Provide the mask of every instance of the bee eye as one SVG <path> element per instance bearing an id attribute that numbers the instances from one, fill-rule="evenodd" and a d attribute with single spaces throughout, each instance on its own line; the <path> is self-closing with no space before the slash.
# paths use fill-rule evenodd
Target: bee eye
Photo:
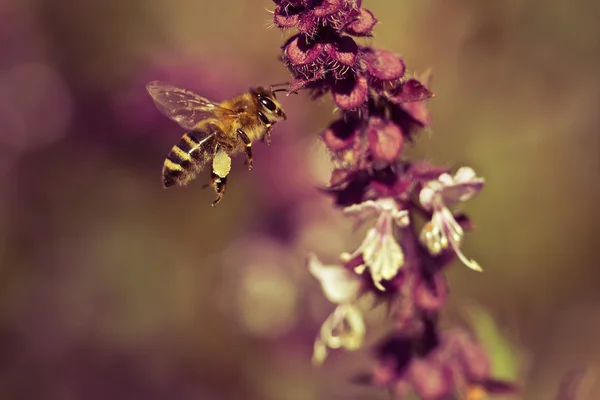
<path id="1" fill-rule="evenodd" d="M 260 103 L 270 111 L 273 112 L 275 111 L 277 107 L 276 106 L 269 98 L 265 97 L 260 97 L 260 100 L 259 98 Z"/>

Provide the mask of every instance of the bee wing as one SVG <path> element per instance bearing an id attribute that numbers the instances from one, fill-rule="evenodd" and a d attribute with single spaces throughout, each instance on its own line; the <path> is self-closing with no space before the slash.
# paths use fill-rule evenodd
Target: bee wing
<path id="1" fill-rule="evenodd" d="M 147 84 L 147 89 L 157 107 L 163 114 L 176 122 L 185 129 L 190 130 L 199 122 L 216 114 L 223 116 L 235 113 L 231 110 L 223 107 L 206 99 L 191 91 L 173 86 L 167 83 L 158 81 L 154 81 Z"/>

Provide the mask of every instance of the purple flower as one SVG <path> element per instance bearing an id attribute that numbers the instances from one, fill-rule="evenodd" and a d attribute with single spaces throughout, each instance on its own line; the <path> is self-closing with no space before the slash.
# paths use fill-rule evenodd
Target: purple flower
<path id="1" fill-rule="evenodd" d="M 383 96 L 387 89 L 403 88 L 401 80 L 405 72 L 405 66 L 401 57 L 389 51 L 373 49 L 368 47 L 360 48 L 351 36 L 370 36 L 377 20 L 371 11 L 361 8 L 361 2 L 353 0 L 324 0 L 316 3 L 300 1 L 274 1 L 278 5 L 274 11 L 274 24 L 283 29 L 297 27 L 299 33 L 291 37 L 283 46 L 283 60 L 293 76 L 290 86 L 290 93 L 305 88 L 311 90 L 315 98 L 330 91 L 337 106 L 344 110 L 359 110 L 366 106 L 371 90 L 374 90 Z M 418 99 L 422 100 L 433 95 L 424 89 Z M 390 96 L 399 104 L 398 93 L 391 91 Z M 412 80 L 408 87 L 414 86 Z"/>
<path id="2" fill-rule="evenodd" d="M 357 36 L 372 36 L 372 30 L 378 21 L 375 17 L 373 13 L 369 10 L 360 8 L 358 10 L 358 14 L 354 20 L 348 23 L 345 27 L 345 32 L 352 35 Z"/>
<path id="3" fill-rule="evenodd" d="M 400 83 L 400 79 L 404 76 L 406 69 L 404 61 L 400 55 L 387 50 L 367 48 L 363 48 L 362 51 L 361 59 L 364 64 L 364 70 L 369 79 L 371 85 L 381 90 L 383 89 L 385 84 L 395 87 Z M 383 91 L 384 95 L 387 92 Z"/>
<path id="4" fill-rule="evenodd" d="M 425 320 L 423 324 L 423 331 L 415 337 L 398 334 L 393 335 L 384 340 L 377 348 L 378 363 L 370 375 L 364 376 L 360 380 L 391 389 L 398 399 L 404 399 L 412 392 L 424 400 L 441 400 L 453 395 L 465 399 L 473 400 L 484 399 L 487 394 L 513 394 L 518 390 L 513 384 L 495 379 L 491 376 L 489 359 L 480 344 L 468 333 L 458 329 L 445 332 L 440 335 L 437 330 L 436 322 Z"/>
<path id="5" fill-rule="evenodd" d="M 428 311 L 437 311 L 444 305 L 449 293 L 445 277 L 440 273 L 436 273 L 431 276 L 419 276 L 416 280 L 412 294 L 412 300 L 418 309 Z"/>
<path id="6" fill-rule="evenodd" d="M 336 81 L 331 89 L 334 101 L 336 105 L 345 110 L 352 110 L 358 108 L 366 101 L 369 87 L 367 79 L 361 75 L 353 76 L 351 75 L 344 79 Z"/>
<path id="7" fill-rule="evenodd" d="M 434 96 L 432 92 L 421 82 L 417 79 L 411 78 L 399 85 L 388 91 L 385 91 L 385 96 L 393 103 L 398 104 L 403 106 L 407 103 L 418 102 L 425 100 Z"/>
<path id="8" fill-rule="evenodd" d="M 328 149 L 333 152 L 338 152 L 349 149 L 353 147 L 356 139 L 360 132 L 359 125 L 359 121 L 355 119 L 337 119 L 323 132 L 322 137 Z"/>
<path id="9" fill-rule="evenodd" d="M 380 160 L 391 163 L 397 159 L 402 151 L 404 142 L 401 128 L 397 125 L 391 122 L 378 118 L 371 118 L 366 132 L 368 142 L 371 155 Z"/>
<path id="10" fill-rule="evenodd" d="M 420 90 L 420 96 L 415 96 L 415 90 L 407 90 L 412 86 L 413 88 L 417 86 L 414 78 L 409 80 L 406 85 L 384 91 L 384 95 L 391 103 L 398 105 L 393 111 L 392 119 L 399 125 L 403 127 L 407 139 L 412 140 L 414 133 L 421 128 L 429 127 L 431 124 L 431 117 L 426 104 L 427 99 L 434 97 L 433 93 L 429 91 L 432 79 L 432 71 L 429 69 L 417 76 Z M 407 100 L 413 100 L 408 102 L 402 102 Z M 423 100 L 414 101 L 419 98 Z M 413 93 L 409 97 L 408 93 Z"/>
<path id="11" fill-rule="evenodd" d="M 283 47 L 283 60 L 291 71 L 296 75 L 298 75 L 306 79 L 315 78 L 322 69 L 323 62 L 322 58 L 323 47 L 322 43 L 307 40 L 305 36 L 298 34 L 289 39 L 287 43 Z"/>
<path id="12" fill-rule="evenodd" d="M 310 37 L 316 36 L 320 29 L 327 28 L 337 32 L 344 32 L 358 36 L 370 36 L 372 29 L 378 21 L 370 11 L 360 8 L 360 2 L 353 0 L 324 0 L 316 2 L 308 1 L 276 0 L 277 7 L 274 11 L 274 24 L 285 30 L 296 26 L 300 32 Z"/>
<path id="13" fill-rule="evenodd" d="M 414 141 L 419 131 L 431 125 L 431 118 L 425 102 L 432 97 L 430 69 L 417 77 L 406 76 L 406 64 L 400 55 L 387 50 L 359 46 L 351 36 L 370 36 L 378 20 L 359 0 L 275 0 L 274 22 L 282 29 L 296 27 L 298 32 L 282 46 L 282 59 L 292 76 L 288 91 L 306 90 L 315 98 L 330 93 L 340 112 L 338 117 L 322 132 L 321 137 L 331 155 L 334 167 L 329 184 L 323 191 L 333 197 L 335 205 L 343 208 L 343 213 L 360 224 L 369 219 L 376 220 L 355 252 L 342 252 L 339 265 L 324 266 L 313 253 L 309 258 L 309 270 L 321 283 L 325 296 L 338 306 L 323 325 L 315 343 L 314 362 L 323 362 L 329 348 L 356 349 L 363 342 L 365 326 L 355 301 L 369 293 L 376 303 L 385 303 L 395 323 L 395 332 L 378 348 L 377 357 L 378 365 L 367 378 L 369 383 L 389 388 L 400 399 L 413 392 L 425 400 L 441 400 L 450 396 L 475 400 L 487 393 L 513 392 L 512 384 L 491 379 L 487 355 L 474 339 L 464 332 L 440 329 L 437 321 L 450 293 L 443 268 L 457 256 L 469 268 L 480 271 L 482 267 L 462 254 L 461 246 L 470 221 L 466 215 L 452 213 L 451 208 L 474 197 L 482 188 L 484 182 L 471 168 L 460 168 L 453 177 L 446 169 L 425 163 L 407 160 L 404 154 L 405 143 Z M 423 216 L 427 219 L 422 228 L 415 223 Z"/>
<path id="14" fill-rule="evenodd" d="M 420 238 L 432 255 L 437 255 L 449 248 L 453 251 L 466 266 L 477 271 L 482 270 L 478 263 L 465 257 L 460 248 L 464 235 L 464 231 L 448 207 L 460 202 L 467 201 L 476 195 L 483 187 L 484 179 L 477 176 L 471 168 L 463 167 L 458 170 L 454 177 L 446 173 L 440 175 L 438 179 L 427 182 L 419 192 L 419 200 L 425 209 L 433 212 L 431 219 L 422 230 Z"/>

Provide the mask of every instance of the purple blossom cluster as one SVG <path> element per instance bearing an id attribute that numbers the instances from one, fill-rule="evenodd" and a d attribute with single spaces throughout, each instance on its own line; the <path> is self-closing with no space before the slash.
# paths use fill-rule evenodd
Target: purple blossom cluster
<path id="1" fill-rule="evenodd" d="M 322 139 L 331 153 L 335 168 L 328 187 L 324 189 L 348 217 L 361 224 L 373 221 L 363 241 L 356 250 L 341 254 L 337 263 L 325 264 L 314 253 L 308 256 L 308 269 L 319 281 L 327 298 L 338 306 L 324 323 L 315 342 L 314 363 L 323 363 L 330 349 L 342 348 L 353 350 L 360 348 L 365 337 L 366 327 L 357 302 L 365 295 L 375 296 L 377 303 L 387 303 L 395 325 L 394 332 L 375 347 L 376 362 L 372 372 L 360 377 L 359 381 L 387 388 L 400 399 L 412 391 L 425 400 L 454 398 L 481 399 L 487 394 L 514 393 L 515 385 L 492 378 L 489 358 L 477 341 L 468 331 L 460 329 L 442 330 L 438 321 L 449 292 L 444 272 L 456 258 L 472 270 L 481 271 L 479 264 L 465 256 L 461 248 L 466 232 L 473 228 L 468 216 L 455 212 L 455 206 L 471 199 L 483 188 L 484 180 L 469 167 L 462 167 L 455 172 L 423 162 L 414 162 L 403 158 L 404 143 L 413 141 L 420 130 L 431 125 L 425 101 L 434 95 L 429 89 L 431 73 L 427 72 L 419 77 L 408 77 L 403 57 L 390 51 L 359 45 L 355 38 L 370 36 L 378 20 L 359 0 L 275 0 L 274 23 L 282 29 L 296 28 L 298 32 L 287 40 L 282 48 L 282 59 L 293 76 L 288 90 L 295 92 L 301 89 L 309 91 L 315 98 L 330 93 L 339 109 L 339 117 L 322 132 Z"/>

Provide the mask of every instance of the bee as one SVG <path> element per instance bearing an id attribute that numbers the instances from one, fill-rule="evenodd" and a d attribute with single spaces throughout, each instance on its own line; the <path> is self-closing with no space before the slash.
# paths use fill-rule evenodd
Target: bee
<path id="1" fill-rule="evenodd" d="M 213 102 L 191 91 L 158 81 L 154 81 L 147 84 L 147 89 L 158 109 L 166 116 L 177 123 L 187 131 L 169 153 L 165 159 L 162 171 L 163 187 L 168 188 L 175 185 L 183 186 L 195 178 L 206 165 L 212 161 L 211 181 L 203 187 L 213 187 L 217 197 L 211 205 L 219 204 L 224 195 L 228 176 L 231 169 L 231 156 L 245 151 L 247 168 L 251 171 L 253 166 L 252 143 L 260 140 L 270 146 L 270 137 L 273 126 L 278 122 L 287 119 L 286 115 L 275 95 L 276 92 L 288 90 L 259 87 L 252 88 L 247 92 L 220 103 Z"/>

